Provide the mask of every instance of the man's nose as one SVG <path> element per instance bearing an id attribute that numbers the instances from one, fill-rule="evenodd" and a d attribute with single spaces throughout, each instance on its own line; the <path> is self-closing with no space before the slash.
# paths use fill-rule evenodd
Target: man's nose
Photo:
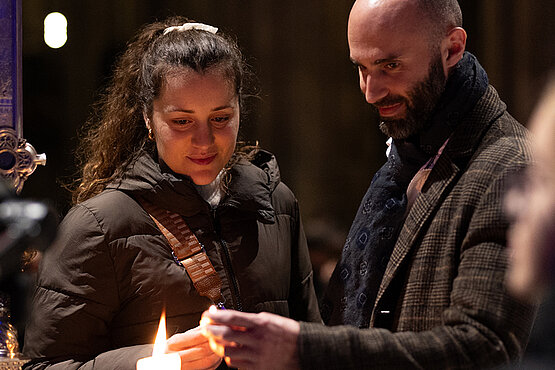
<path id="1" fill-rule="evenodd" d="M 365 97 L 366 101 L 370 104 L 374 104 L 382 99 L 388 95 L 389 91 L 384 82 L 383 78 L 381 78 L 377 75 L 366 74 L 362 79 L 361 84 L 361 89 Z"/>
<path id="2" fill-rule="evenodd" d="M 214 137 L 213 132 L 211 125 L 207 122 L 203 122 L 197 126 L 193 134 L 192 141 L 194 145 L 199 147 L 203 147 L 211 145 L 214 141 Z"/>

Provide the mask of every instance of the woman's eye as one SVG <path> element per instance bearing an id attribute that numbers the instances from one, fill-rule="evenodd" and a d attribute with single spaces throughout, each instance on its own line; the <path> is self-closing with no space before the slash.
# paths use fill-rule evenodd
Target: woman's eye
<path id="1" fill-rule="evenodd" d="M 228 116 L 219 116 L 212 118 L 212 121 L 218 125 L 223 125 L 227 124 L 227 123 L 230 119 L 230 117 Z"/>
<path id="2" fill-rule="evenodd" d="M 386 69 L 391 70 L 397 69 L 400 65 L 400 63 L 396 62 L 391 62 L 393 63 L 389 63 L 385 65 L 385 67 Z"/>
<path id="3" fill-rule="evenodd" d="M 177 119 L 172 121 L 174 122 L 174 123 L 181 126 L 184 126 L 192 123 L 192 120 L 184 119 Z"/>

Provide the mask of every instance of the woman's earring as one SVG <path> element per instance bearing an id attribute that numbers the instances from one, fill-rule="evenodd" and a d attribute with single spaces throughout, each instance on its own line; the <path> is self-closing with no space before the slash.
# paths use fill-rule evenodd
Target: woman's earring
<path id="1" fill-rule="evenodd" d="M 153 141 L 155 140 L 154 135 L 152 129 L 153 128 L 148 128 L 148 139 L 151 139 L 149 140 Z"/>

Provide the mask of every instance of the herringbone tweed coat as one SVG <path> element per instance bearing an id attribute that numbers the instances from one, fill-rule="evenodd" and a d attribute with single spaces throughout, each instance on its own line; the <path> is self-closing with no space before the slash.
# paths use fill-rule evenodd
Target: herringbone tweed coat
<path id="1" fill-rule="evenodd" d="M 506 235 L 508 223 L 503 211 L 503 193 L 511 174 L 525 167 L 531 161 L 526 129 L 507 113 L 505 104 L 500 100 L 494 88 L 490 87 L 468 115 L 463 118 L 435 166 L 406 219 L 383 278 L 373 310 L 369 330 L 345 326 L 327 327 L 311 323 L 302 323 L 298 346 L 302 368 L 333 369 L 375 368 L 380 369 L 471 369 L 492 367 L 511 361 L 523 354 L 536 308 L 523 305 L 511 298 L 505 290 L 504 280 L 507 266 Z"/>

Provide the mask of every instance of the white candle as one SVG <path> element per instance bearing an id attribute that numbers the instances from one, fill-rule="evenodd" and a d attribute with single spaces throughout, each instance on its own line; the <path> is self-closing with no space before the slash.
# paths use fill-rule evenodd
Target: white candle
<path id="1" fill-rule="evenodd" d="M 149 357 L 143 358 L 138 360 L 136 366 L 136 370 L 161 370 L 159 369 L 167 370 L 171 370 L 175 369 L 177 370 L 181 369 L 181 361 L 180 357 L 178 353 L 170 353 Z"/>
<path id="2" fill-rule="evenodd" d="M 136 370 L 157 370 L 161 369 L 166 370 L 181 370 L 181 358 L 177 352 L 171 353 L 164 353 L 166 349 L 166 336 L 165 313 L 162 313 L 157 334 L 156 337 L 153 350 L 153 356 L 139 359 L 136 364 Z"/>

